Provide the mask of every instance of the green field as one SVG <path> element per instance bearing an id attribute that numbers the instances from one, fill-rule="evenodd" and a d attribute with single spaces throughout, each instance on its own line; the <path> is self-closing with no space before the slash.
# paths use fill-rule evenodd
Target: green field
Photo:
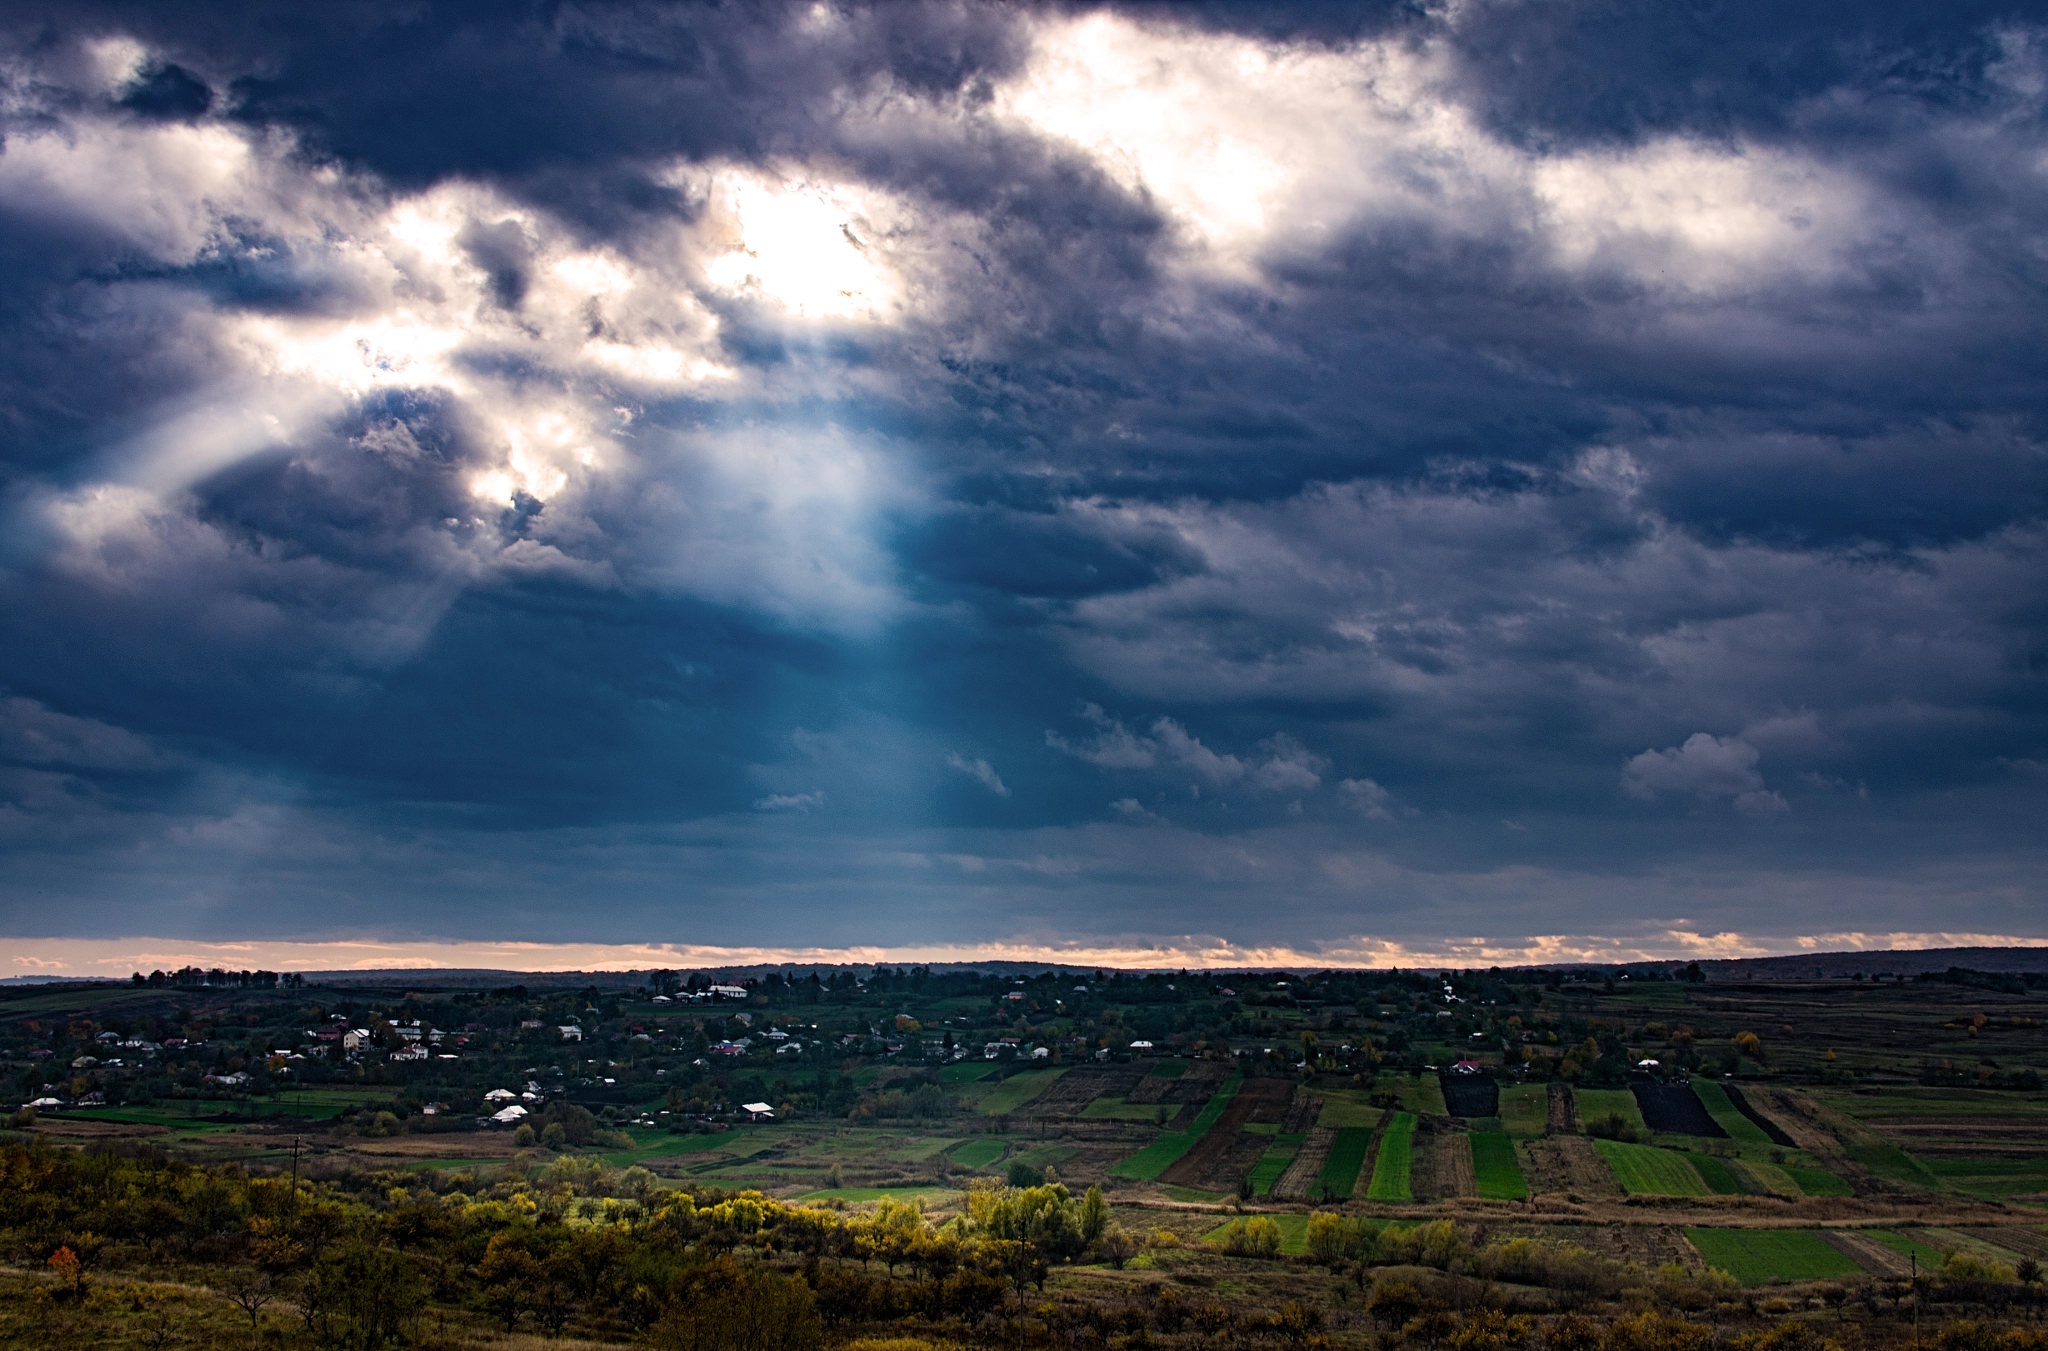
<path id="1" fill-rule="evenodd" d="M 1547 1132 L 1549 1091 L 1547 1085 L 1516 1085 L 1500 1089 L 1499 1106 L 1503 1130 L 1511 1136 L 1530 1137 L 1542 1136 Z"/>
<path id="2" fill-rule="evenodd" d="M 1026 1149 L 1013 1156 L 1012 1162 L 1022 1163 L 1029 1167 L 1040 1169 L 1063 1166 L 1066 1162 L 1080 1153 L 1079 1147 L 1047 1143 Z"/>
<path id="3" fill-rule="evenodd" d="M 1890 1142 L 1876 1137 L 1845 1143 L 1845 1151 L 1851 1159 L 1879 1177 L 1905 1185 L 1939 1190 L 1943 1182 L 1921 1162 Z"/>
<path id="4" fill-rule="evenodd" d="M 1389 1071 L 1379 1075 L 1375 1085 L 1376 1090 L 1398 1092 L 1400 1109 L 1413 1113 L 1449 1116 L 1448 1108 L 1442 1094 L 1440 1079 L 1434 1073 L 1415 1076 Z"/>
<path id="5" fill-rule="evenodd" d="M 1383 1113 L 1381 1109 L 1371 1105 L 1369 1094 L 1362 1090 L 1339 1090 L 1327 1090 L 1323 1097 L 1323 1104 L 1315 1124 L 1320 1128 L 1335 1129 L 1349 1127 L 1369 1129 L 1377 1125 Z"/>
<path id="6" fill-rule="evenodd" d="M 1166 1134 L 1113 1166 L 1109 1171 L 1112 1176 L 1151 1181 L 1184 1156 L 1220 1117 L 1242 1084 L 1242 1075 L 1233 1073 L 1212 1097 L 1186 1132 Z"/>
<path id="7" fill-rule="evenodd" d="M 1368 1200 L 1412 1200 L 1410 1181 L 1413 1137 L 1417 1118 L 1408 1112 L 1396 1112 L 1383 1131 L 1373 1173 L 1367 1192 Z"/>
<path id="8" fill-rule="evenodd" d="M 1284 1256 L 1298 1256 L 1306 1253 L 1305 1235 L 1309 1216 L 1305 1214 L 1272 1214 L 1264 1217 L 1272 1220 L 1279 1226 L 1281 1233 L 1280 1253 Z M 1227 1221 L 1202 1235 L 1203 1242 L 1220 1242 L 1231 1221 Z"/>
<path id="9" fill-rule="evenodd" d="M 1522 1200 L 1528 1198 L 1529 1190 L 1517 1159 L 1513 1140 L 1508 1134 L 1499 1132 L 1474 1132 L 1470 1138 L 1478 1195 L 1487 1199 Z"/>
<path id="10" fill-rule="evenodd" d="M 931 1137 L 916 1140 L 888 1153 L 887 1157 L 892 1161 L 903 1162 L 923 1162 L 940 1155 L 961 1142 L 954 1137 Z"/>
<path id="11" fill-rule="evenodd" d="M 1255 1195 L 1262 1197 L 1269 1196 L 1274 1185 L 1298 1153 L 1305 1136 L 1295 1134 L 1291 1135 L 1276 1135 L 1250 1173 L 1250 1179 Z"/>
<path id="12" fill-rule="evenodd" d="M 1594 1146 L 1626 1191 L 1633 1195 L 1695 1196 L 1708 1194 L 1708 1186 L 1686 1155 L 1655 1147 L 1596 1139 Z"/>
<path id="13" fill-rule="evenodd" d="M 947 1084 L 956 1084 L 973 1082 L 984 1078 L 993 1073 L 998 1067 L 995 1062 L 981 1061 L 956 1063 L 946 1066 L 939 1071 L 940 1082 Z"/>
<path id="14" fill-rule="evenodd" d="M 1710 1115 L 1728 1134 L 1730 1138 L 1740 1143 L 1769 1146 L 1771 1142 L 1769 1136 L 1755 1123 L 1735 1108 L 1721 1085 L 1710 1080 L 1696 1078 L 1691 1082 L 1694 1092 Z"/>
<path id="15" fill-rule="evenodd" d="M 598 1156 L 609 1166 L 622 1168 L 651 1159 L 703 1152 L 712 1152 L 734 1158 L 743 1158 L 771 1147 L 776 1138 L 768 1131 L 743 1129 L 723 1132 L 672 1135 L 657 1131 L 628 1129 L 626 1133 L 634 1139 L 635 1147 L 628 1151 L 617 1151 Z"/>
<path id="16" fill-rule="evenodd" d="M 1576 1118 L 1582 1129 L 1591 1123 L 1616 1113 L 1646 1141 L 1651 1134 L 1640 1114 L 1640 1109 L 1633 1094 L 1627 1090 L 1599 1089 L 1576 1089 L 1573 1095 Z"/>
<path id="17" fill-rule="evenodd" d="M 950 1156 L 955 1162 L 973 1169 L 985 1168 L 999 1161 L 1004 1157 L 1006 1146 L 1002 1140 L 986 1137 L 966 1141 L 951 1151 Z"/>
<path id="18" fill-rule="evenodd" d="M 1782 1168 L 1804 1195 L 1830 1197 L 1845 1197 L 1854 1195 L 1852 1186 L 1834 1173 L 1825 1169 L 1787 1165 Z"/>
<path id="19" fill-rule="evenodd" d="M 1015 1073 L 979 1099 L 976 1105 L 979 1110 L 989 1115 L 998 1116 L 1006 1115 L 1027 1104 L 1044 1092 L 1052 1083 L 1066 1072 L 1064 1067 Z"/>
<path id="20" fill-rule="evenodd" d="M 1181 1058 L 1171 1058 L 1161 1061 L 1154 1067 L 1149 1077 L 1157 1077 L 1167 1079 L 1176 1079 L 1184 1076 L 1191 1064 L 1188 1060 Z"/>
<path id="21" fill-rule="evenodd" d="M 1917 1259 L 1919 1270 L 1925 1272 L 1939 1268 L 1946 1259 L 1946 1252 L 1896 1232 L 1864 1230 L 1863 1235 L 1902 1255 Z"/>
<path id="22" fill-rule="evenodd" d="M 1083 1119 L 1151 1121 L 1157 1120 L 1163 1111 L 1169 1119 L 1178 1110 L 1170 1105 L 1138 1103 L 1129 1103 L 1120 1098 L 1102 1097 L 1091 1101 L 1080 1114 Z"/>
<path id="23" fill-rule="evenodd" d="M 1981 1199 L 1999 1200 L 2048 1194 L 2048 1158 L 2026 1159 L 1933 1159 L 1922 1161 L 1924 1168 L 1946 1185 Z"/>
<path id="24" fill-rule="evenodd" d="M 1371 1127 L 1344 1127 L 1340 1129 L 1314 1185 L 1315 1194 L 1318 1198 L 1326 1196 L 1336 1199 L 1350 1199 L 1357 1189 L 1359 1176 L 1370 1147 L 1373 1131 Z"/>
<path id="25" fill-rule="evenodd" d="M 1746 1287 L 1779 1281 L 1843 1278 L 1865 1274 L 1857 1264 L 1812 1231 L 1746 1230 L 1689 1228 L 1684 1233 L 1710 1266 L 1726 1271 Z"/>
<path id="26" fill-rule="evenodd" d="M 955 1189 L 935 1187 L 855 1188 L 823 1189 L 805 1193 L 794 1199 L 800 1202 L 839 1200 L 851 1205 L 858 1205 L 878 1201 L 886 1197 L 899 1201 L 920 1203 L 928 1208 L 942 1208 L 958 1203 L 963 1194 Z"/>
<path id="27" fill-rule="evenodd" d="M 1689 1161 L 1711 1193 L 1719 1195 L 1733 1195 L 1746 1194 L 1749 1189 L 1726 1161 L 1716 1157 L 1704 1155 L 1692 1155 Z"/>

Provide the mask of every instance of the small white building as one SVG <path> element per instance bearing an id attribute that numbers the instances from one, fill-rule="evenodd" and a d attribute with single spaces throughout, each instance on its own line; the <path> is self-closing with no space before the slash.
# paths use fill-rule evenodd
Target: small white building
<path id="1" fill-rule="evenodd" d="M 491 1116 L 491 1120 L 502 1125 L 514 1125 L 528 1115 L 528 1110 L 522 1106 L 514 1104 L 504 1108 Z"/>
<path id="2" fill-rule="evenodd" d="M 518 1096 L 510 1090 L 499 1088 L 490 1091 L 483 1095 L 483 1100 L 488 1103 L 497 1102 L 510 1102 Z"/>
<path id="3" fill-rule="evenodd" d="M 771 1105 L 765 1102 L 743 1103 L 741 1110 L 752 1120 L 773 1120 L 774 1114 Z"/>

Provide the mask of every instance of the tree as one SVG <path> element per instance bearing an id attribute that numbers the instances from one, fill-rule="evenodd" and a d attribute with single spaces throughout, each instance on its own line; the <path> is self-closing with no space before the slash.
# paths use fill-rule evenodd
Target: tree
<path id="1" fill-rule="evenodd" d="M 652 1344 L 663 1351 L 818 1351 L 824 1335 L 811 1290 L 804 1282 L 740 1266 L 729 1257 L 720 1257 L 692 1271 L 681 1281 L 667 1313 L 652 1331 Z"/>
<path id="2" fill-rule="evenodd" d="M 1413 1320 L 1423 1309 L 1423 1299 L 1418 1289 L 1410 1283 L 1383 1281 L 1375 1285 L 1373 1293 L 1365 1305 L 1365 1312 L 1387 1328 L 1400 1328 Z"/>
<path id="3" fill-rule="evenodd" d="M 1311 1258 L 1334 1270 L 1338 1262 L 1354 1253 L 1357 1249 L 1359 1236 L 1357 1227 L 1341 1215 L 1320 1211 L 1311 1215 L 1306 1228 L 1305 1238 L 1306 1250 Z"/>
<path id="4" fill-rule="evenodd" d="M 276 1298 L 275 1279 L 268 1271 L 247 1270 L 232 1273 L 221 1289 L 228 1299 L 244 1311 L 251 1319 L 252 1335 L 258 1331 L 260 1311 Z"/>
<path id="5" fill-rule="evenodd" d="M 1119 1226 L 1110 1228 L 1101 1238 L 1101 1245 L 1104 1256 L 1115 1270 L 1122 1270 L 1126 1263 L 1138 1252 L 1138 1244 L 1134 1238 Z"/>
<path id="6" fill-rule="evenodd" d="M 1739 1054 L 1761 1063 L 1764 1055 L 1760 1038 L 1753 1031 L 1744 1031 L 1737 1034 L 1732 1040 L 1732 1044 Z"/>
<path id="7" fill-rule="evenodd" d="M 309 1276 L 306 1293 L 308 1322 L 315 1325 L 329 1341 L 336 1341 L 354 1351 L 375 1351 L 399 1338 L 405 1326 L 422 1307 L 428 1294 L 426 1281 L 403 1253 L 358 1241 L 337 1246 L 322 1256 Z"/>

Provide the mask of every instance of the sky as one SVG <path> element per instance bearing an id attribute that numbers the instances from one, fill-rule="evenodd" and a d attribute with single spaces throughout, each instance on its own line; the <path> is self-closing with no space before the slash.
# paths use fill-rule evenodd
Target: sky
<path id="1" fill-rule="evenodd" d="M 80 3 L 0 5 L 0 974 L 168 964 L 652 965 L 745 958 L 1480 964 L 2048 940 L 2048 19 L 2034 5 L 1462 0 L 1346 5 Z"/>

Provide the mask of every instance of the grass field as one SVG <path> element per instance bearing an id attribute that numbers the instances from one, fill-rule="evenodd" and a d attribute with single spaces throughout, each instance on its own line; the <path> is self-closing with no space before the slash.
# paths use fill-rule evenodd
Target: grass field
<path id="1" fill-rule="evenodd" d="M 977 1109 L 987 1114 L 997 1116 L 1006 1115 L 1027 1104 L 1044 1092 L 1052 1083 L 1066 1072 L 1063 1067 L 1014 1074 L 979 1099 Z"/>
<path id="2" fill-rule="evenodd" d="M 984 1137 L 967 1141 L 952 1150 L 949 1155 L 954 1161 L 964 1166 L 976 1169 L 985 1168 L 1005 1157 L 1006 1144 L 998 1139 Z"/>
<path id="3" fill-rule="evenodd" d="M 1149 1077 L 1157 1077 L 1165 1079 L 1173 1079 L 1183 1077 L 1190 1066 L 1191 1062 L 1181 1058 L 1171 1058 L 1161 1061 L 1154 1067 Z"/>
<path id="4" fill-rule="evenodd" d="M 1884 1231 L 1864 1230 L 1863 1235 L 1902 1255 L 1917 1259 L 1919 1269 L 1924 1272 L 1939 1268 L 1946 1259 L 1946 1253 L 1936 1248 L 1899 1233 Z"/>
<path id="5" fill-rule="evenodd" d="M 1696 1155 L 1690 1158 L 1691 1164 L 1711 1193 L 1718 1195 L 1733 1195 L 1746 1194 L 1748 1189 L 1726 1161 L 1712 1156 Z"/>
<path id="6" fill-rule="evenodd" d="M 1121 1120 L 1150 1121 L 1157 1120 L 1163 1110 L 1169 1118 L 1178 1109 L 1160 1104 L 1129 1103 L 1120 1098 L 1102 1097 L 1091 1101 L 1081 1113 L 1082 1119 L 1095 1120 Z"/>
<path id="7" fill-rule="evenodd" d="M 1330 1129 L 1349 1127 L 1369 1129 L 1377 1125 L 1383 1113 L 1381 1109 L 1371 1105 L 1369 1094 L 1362 1090 L 1340 1090 L 1325 1091 L 1323 1104 L 1315 1124 L 1319 1127 Z"/>
<path id="8" fill-rule="evenodd" d="M 1627 1090 L 1576 1089 L 1573 1094 L 1576 1117 L 1582 1127 L 1613 1114 L 1619 1114 L 1627 1124 L 1647 1139 L 1650 1133 L 1633 1094 Z"/>
<path id="9" fill-rule="evenodd" d="M 2016 1197 L 2048 1194 L 2048 1158 L 2027 1159 L 1933 1159 L 1922 1161 L 1924 1168 L 1946 1185 L 1981 1199 L 2000 1200 Z"/>
<path id="10" fill-rule="evenodd" d="M 1049 1143 L 1035 1146 L 1017 1153 L 1012 1160 L 1034 1168 L 1060 1167 L 1081 1152 L 1078 1147 Z"/>
<path id="11" fill-rule="evenodd" d="M 1474 1132 L 1470 1138 L 1478 1195 L 1486 1199 L 1520 1200 L 1528 1198 L 1529 1189 L 1517 1159 L 1513 1140 L 1507 1133 L 1491 1132 Z"/>
<path id="12" fill-rule="evenodd" d="M 1168 1133 L 1111 1167 L 1110 1175 L 1144 1181 L 1153 1181 L 1167 1168 L 1184 1156 L 1221 1116 L 1242 1084 L 1242 1075 L 1233 1073 L 1211 1098 L 1185 1133 Z"/>
<path id="13" fill-rule="evenodd" d="M 997 1069 L 996 1063 L 984 1061 L 978 1062 L 965 1062 L 948 1065 L 939 1071 L 940 1082 L 947 1084 L 957 1084 L 973 1082 L 985 1078 Z"/>
<path id="14" fill-rule="evenodd" d="M 1746 1287 L 1773 1282 L 1851 1277 L 1863 1274 L 1861 1267 L 1812 1231 L 1707 1229 L 1689 1227 L 1684 1233 L 1710 1266 L 1726 1271 Z"/>
<path id="15" fill-rule="evenodd" d="M 1851 1159 L 1879 1177 L 1905 1185 L 1933 1189 L 1942 1189 L 1942 1181 L 1920 1161 L 1888 1141 L 1874 1137 L 1845 1144 L 1845 1151 Z"/>
<path id="16" fill-rule="evenodd" d="M 1373 1130 L 1369 1127 L 1344 1127 L 1340 1129 L 1315 1185 L 1315 1192 L 1318 1197 L 1325 1195 L 1338 1199 L 1349 1199 L 1355 1194 L 1361 1170 L 1370 1147 Z"/>
<path id="17" fill-rule="evenodd" d="M 1398 1092 L 1401 1110 L 1419 1114 L 1449 1115 L 1448 1107 L 1443 1098 L 1440 1080 L 1433 1074 L 1413 1076 L 1390 1071 L 1381 1073 L 1375 1084 L 1376 1090 Z"/>
<path id="18" fill-rule="evenodd" d="M 1692 1083 L 1695 1093 L 1716 1123 L 1722 1126 L 1730 1138 L 1740 1143 L 1767 1146 L 1771 1144 L 1769 1137 L 1761 1128 L 1735 1108 L 1720 1084 L 1704 1079 L 1694 1079 Z"/>
<path id="19" fill-rule="evenodd" d="M 805 1193 L 796 1198 L 800 1202 L 839 1200 L 851 1205 L 871 1203 L 887 1197 L 900 1201 L 920 1203 L 928 1208 L 939 1208 L 957 1204 L 963 1194 L 956 1189 L 931 1187 L 911 1187 L 907 1188 L 841 1188 L 823 1189 Z"/>
<path id="20" fill-rule="evenodd" d="M 1633 1195 L 1695 1196 L 1708 1194 L 1708 1185 L 1686 1156 L 1674 1151 L 1607 1140 L 1594 1140 L 1595 1147 L 1626 1191 Z"/>
<path id="21" fill-rule="evenodd" d="M 1282 1256 L 1298 1256 L 1306 1253 L 1305 1236 L 1309 1216 L 1305 1214 L 1272 1214 L 1264 1217 L 1274 1221 L 1280 1228 L 1282 1241 L 1280 1251 Z M 1227 1221 L 1202 1235 L 1203 1241 L 1219 1241 L 1231 1222 Z"/>
<path id="22" fill-rule="evenodd" d="M 1797 1186 L 1802 1194 L 1812 1196 L 1835 1197 L 1845 1197 L 1854 1195 L 1853 1189 L 1849 1184 L 1833 1172 L 1818 1168 L 1791 1166 L 1784 1166 L 1783 1170 Z"/>
<path id="23" fill-rule="evenodd" d="M 1533 1137 L 1546 1134 L 1548 1119 L 1548 1087 L 1544 1085 L 1514 1085 L 1500 1091 L 1500 1110 L 1502 1127 L 1510 1136 Z"/>
<path id="24" fill-rule="evenodd" d="M 1276 1135 L 1250 1173 L 1250 1179 L 1255 1195 L 1263 1197 L 1270 1195 L 1273 1186 L 1298 1153 L 1305 1136 L 1295 1134 L 1291 1135 Z"/>
<path id="25" fill-rule="evenodd" d="M 775 1138 L 766 1131 L 735 1130 L 724 1132 L 670 1135 L 663 1132 L 627 1130 L 627 1134 L 635 1140 L 635 1147 L 629 1151 L 619 1151 L 599 1156 L 608 1166 L 624 1168 L 651 1159 L 698 1153 L 715 1153 L 736 1158 L 742 1158 L 770 1147 Z"/>
<path id="26" fill-rule="evenodd" d="M 1367 1192 L 1368 1200 L 1412 1200 L 1410 1181 L 1413 1136 L 1417 1118 L 1408 1112 L 1397 1112 L 1383 1131 L 1373 1173 Z"/>

